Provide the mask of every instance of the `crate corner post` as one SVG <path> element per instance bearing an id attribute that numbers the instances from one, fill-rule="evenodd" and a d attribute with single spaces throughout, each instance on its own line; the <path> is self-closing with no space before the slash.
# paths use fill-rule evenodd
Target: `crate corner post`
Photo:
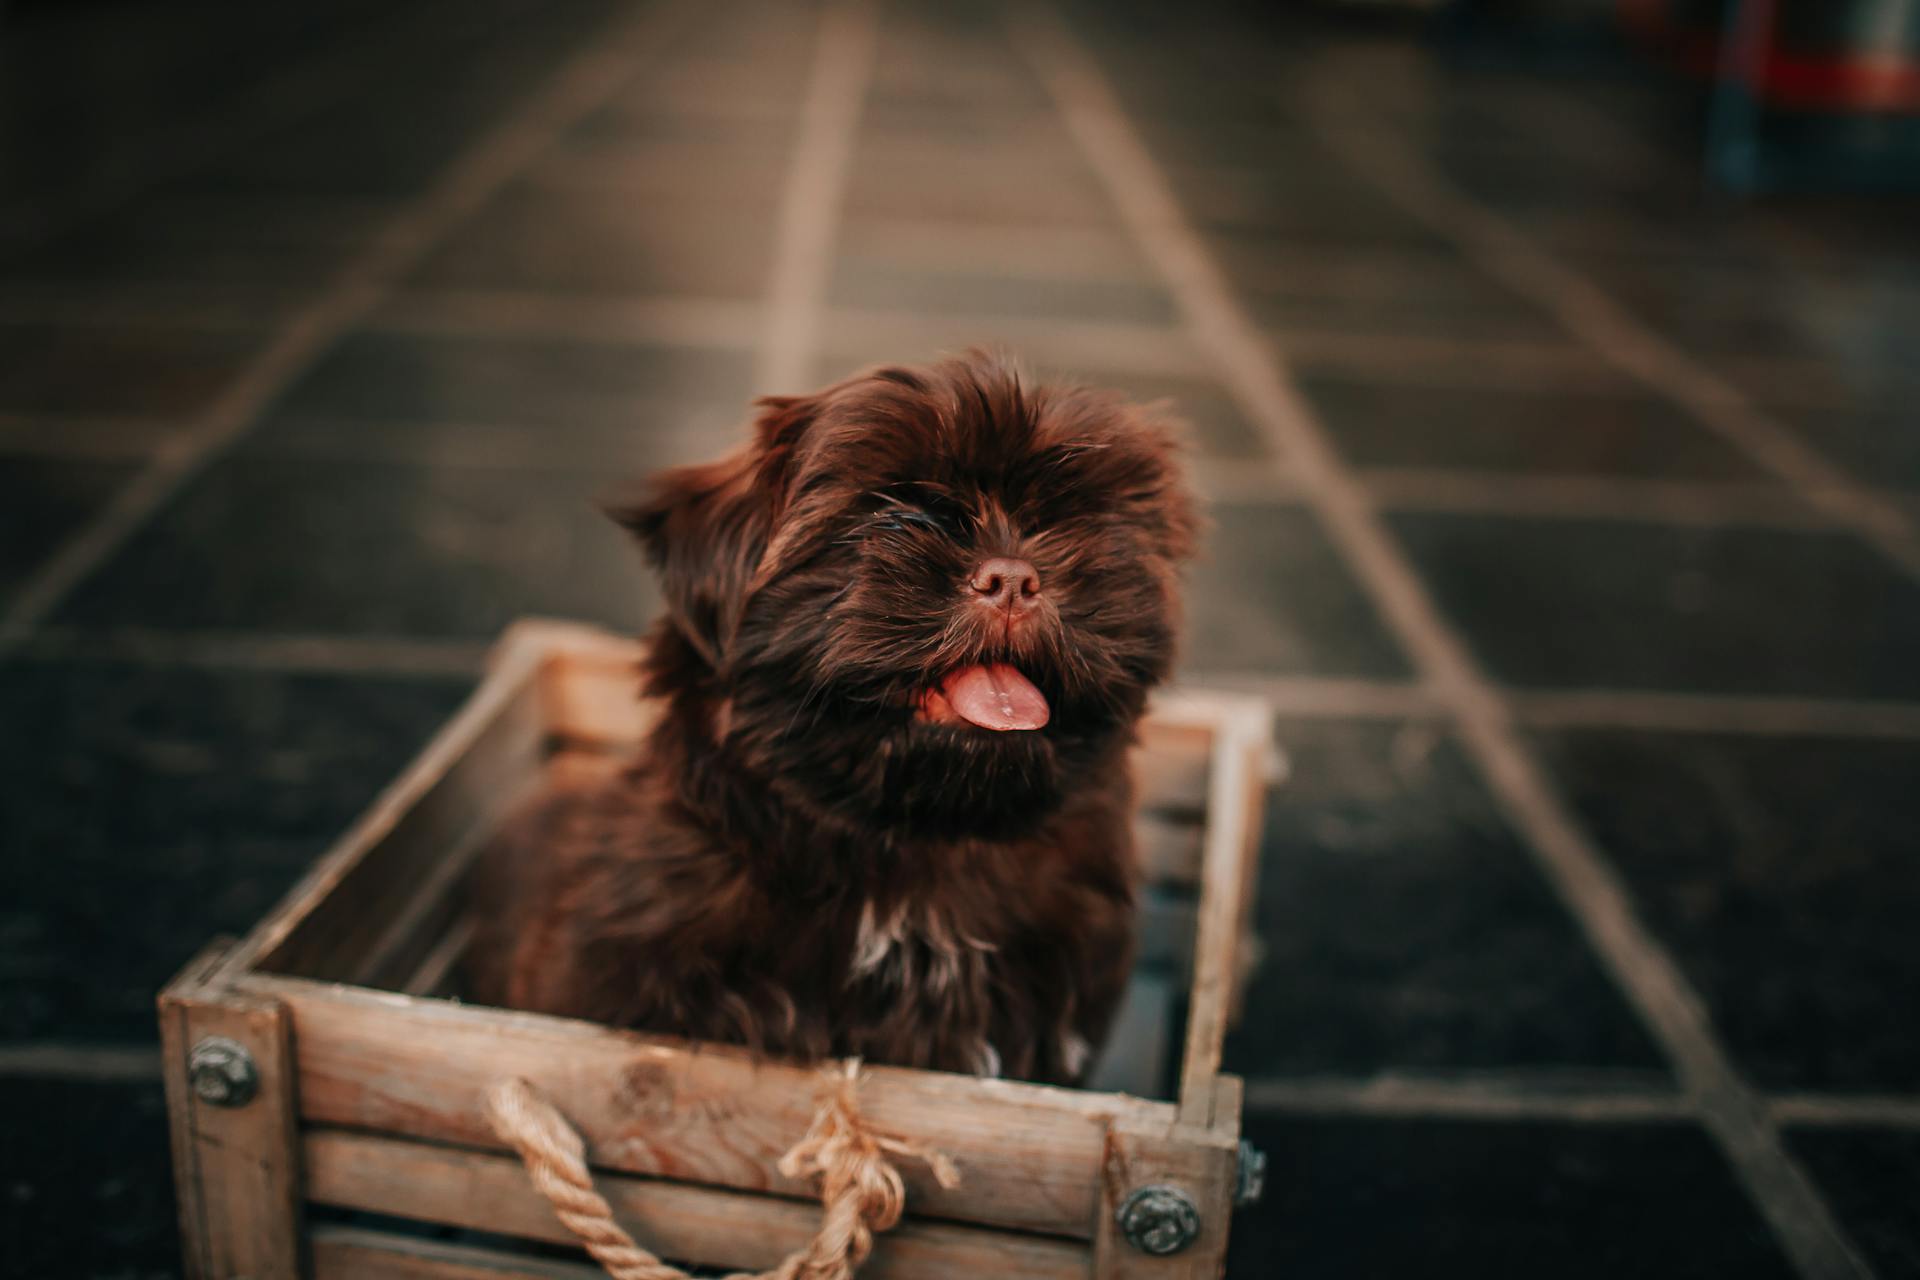
<path id="1" fill-rule="evenodd" d="M 158 1003 L 165 1084 L 185 1273 L 192 1280 L 295 1280 L 304 1275 L 301 1176 L 290 1014 L 278 999 L 229 987 L 221 967 L 231 943 L 221 941 L 201 953 L 159 994 Z"/>
<path id="2" fill-rule="evenodd" d="M 1093 1275 L 1102 1280 L 1215 1280 L 1223 1274 L 1238 1170 L 1238 1109 L 1228 1122 L 1201 1127 L 1138 1116 L 1115 1116 L 1108 1124 L 1098 1209 L 1093 1236 Z"/>

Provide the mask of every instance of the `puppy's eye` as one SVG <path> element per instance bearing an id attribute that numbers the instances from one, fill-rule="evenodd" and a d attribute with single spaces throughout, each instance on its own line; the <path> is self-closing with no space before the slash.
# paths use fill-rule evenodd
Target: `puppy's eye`
<path id="1" fill-rule="evenodd" d="M 922 528 L 949 534 L 959 531 L 958 517 L 915 508 L 900 507 L 887 509 L 875 516 L 873 524 L 876 529 L 894 532 L 904 531 L 909 528 Z"/>

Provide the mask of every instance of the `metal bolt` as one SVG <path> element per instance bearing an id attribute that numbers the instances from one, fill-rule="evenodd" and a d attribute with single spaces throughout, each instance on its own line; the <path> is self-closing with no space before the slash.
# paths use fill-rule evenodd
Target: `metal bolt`
<path id="1" fill-rule="evenodd" d="M 1258 1203 L 1263 1195 L 1267 1166 L 1267 1156 L 1245 1138 L 1239 1144 L 1235 1198 L 1235 1208 L 1245 1207 Z"/>
<path id="2" fill-rule="evenodd" d="M 1130 1195 L 1118 1211 L 1117 1221 L 1127 1241 L 1140 1252 L 1155 1256 L 1173 1255 L 1187 1248 L 1197 1237 L 1201 1228 L 1200 1214 L 1194 1200 L 1180 1188 L 1163 1184 L 1156 1184 L 1138 1189 Z"/>
<path id="3" fill-rule="evenodd" d="M 193 1046 L 188 1062 L 189 1078 L 196 1096 L 210 1105 L 231 1108 L 243 1107 L 256 1095 L 259 1082 L 257 1068 L 247 1048 L 228 1038 L 215 1036 L 202 1039 Z"/>

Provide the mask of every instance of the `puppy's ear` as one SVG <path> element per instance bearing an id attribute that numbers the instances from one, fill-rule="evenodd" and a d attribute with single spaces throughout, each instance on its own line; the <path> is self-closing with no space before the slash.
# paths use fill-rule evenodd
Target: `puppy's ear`
<path id="1" fill-rule="evenodd" d="M 817 398 L 768 397 L 760 399 L 755 441 L 714 462 L 666 469 L 653 477 L 644 495 L 630 502 L 616 498 L 604 504 L 607 514 L 638 537 L 649 562 L 658 573 L 670 616 L 691 645 L 716 672 L 724 670 L 732 639 L 748 600 L 758 566 L 783 510 L 785 469 L 793 445 L 818 411 Z"/>

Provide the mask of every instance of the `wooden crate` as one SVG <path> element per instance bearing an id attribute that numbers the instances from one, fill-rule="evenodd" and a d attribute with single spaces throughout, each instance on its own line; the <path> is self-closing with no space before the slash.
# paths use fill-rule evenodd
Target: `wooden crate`
<path id="1" fill-rule="evenodd" d="M 194 1277 L 592 1277 L 598 1270 L 554 1247 L 574 1243 L 483 1117 L 482 1093 L 501 1076 L 525 1076 L 581 1130 L 599 1185 L 636 1239 L 663 1256 L 706 1266 L 769 1267 L 815 1232 L 819 1208 L 809 1187 L 781 1176 L 775 1162 L 807 1129 L 819 1082 L 812 1068 L 754 1062 L 735 1048 L 622 1032 L 584 1022 L 462 1004 L 451 993 L 471 923 L 463 918 L 462 878 L 503 814 L 560 769 L 588 768 L 634 747 L 650 716 L 635 695 L 635 644 L 567 623 L 525 622 L 509 631 L 474 697 L 345 837 L 245 940 L 213 945 L 160 995 L 165 1068 L 187 1270 Z M 898 1068 L 871 1067 L 860 1086 L 861 1107 L 873 1126 L 946 1152 L 963 1174 L 951 1190 L 910 1165 L 908 1217 L 882 1240 L 862 1274 L 873 1277 L 1199 1277 L 1219 1274 L 1239 1180 L 1241 1082 L 1219 1071 L 1222 1039 L 1234 1004 L 1269 757 L 1267 717 L 1258 701 L 1182 694 L 1159 699 L 1142 733 L 1140 830 L 1148 880 L 1195 907 L 1164 913 L 1150 950 L 1192 930 L 1179 1083 L 1163 1100 Z M 1177 1186 L 1198 1207 L 1199 1234 L 1178 1254 L 1154 1257 L 1129 1243 L 1118 1216 L 1131 1195 L 1151 1185 Z M 1136 1062 L 1108 1078 L 1151 1079 Z"/>

